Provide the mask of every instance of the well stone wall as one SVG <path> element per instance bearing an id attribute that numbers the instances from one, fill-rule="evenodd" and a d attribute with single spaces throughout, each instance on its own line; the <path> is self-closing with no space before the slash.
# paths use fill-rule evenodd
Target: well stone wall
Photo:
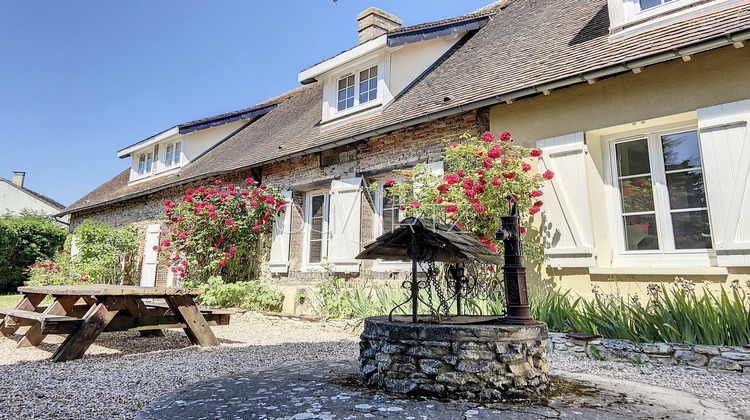
<path id="1" fill-rule="evenodd" d="M 542 323 L 530 326 L 515 326 L 491 324 L 464 325 L 420 324 L 388 322 L 388 316 L 366 318 L 360 344 L 360 375 L 366 386 L 398 393 L 485 400 L 496 400 L 506 398 L 527 398 L 543 394 L 548 388 L 548 365 L 546 359 L 548 332 L 546 324 Z"/>

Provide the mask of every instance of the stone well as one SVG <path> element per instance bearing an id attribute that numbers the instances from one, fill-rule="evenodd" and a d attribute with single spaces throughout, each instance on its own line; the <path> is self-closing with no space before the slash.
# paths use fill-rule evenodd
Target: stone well
<path id="1" fill-rule="evenodd" d="M 527 398 L 541 394 L 547 390 L 549 380 L 546 353 L 548 329 L 545 323 L 530 325 L 477 324 L 450 325 L 446 324 L 389 322 L 386 316 L 366 318 L 360 344 L 360 375 L 366 386 L 398 393 L 469 399 L 494 400 L 504 398 Z"/>

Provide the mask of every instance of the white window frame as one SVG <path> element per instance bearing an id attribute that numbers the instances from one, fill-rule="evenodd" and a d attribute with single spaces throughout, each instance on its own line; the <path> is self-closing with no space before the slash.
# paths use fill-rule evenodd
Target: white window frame
<path id="1" fill-rule="evenodd" d="M 390 93 L 388 89 L 390 78 L 390 53 L 382 52 L 377 55 L 364 58 L 352 62 L 324 78 L 325 82 L 324 87 L 323 115 L 322 119 L 324 123 L 366 110 L 380 108 L 385 102 L 386 98 L 390 98 Z M 361 103 L 359 102 L 360 90 L 359 92 L 360 73 L 373 67 L 377 67 L 377 94 L 376 99 Z M 355 76 L 354 106 L 338 111 L 338 81 L 351 75 Z"/>
<path id="2" fill-rule="evenodd" d="M 152 175 L 154 170 L 153 166 L 154 160 L 154 148 L 149 148 L 151 149 L 140 151 L 137 153 L 133 154 L 133 164 L 131 169 L 132 173 L 131 180 L 141 179 L 149 177 Z M 140 172 L 140 160 L 143 156 L 145 161 L 144 160 L 145 169 L 143 173 Z M 152 164 L 148 165 L 149 157 L 148 159 L 149 154 L 151 157 L 151 163 Z"/>
<path id="3" fill-rule="evenodd" d="M 671 219 L 663 157 L 660 141 L 662 135 L 691 131 L 699 131 L 695 123 L 677 123 L 644 130 L 620 133 L 602 137 L 606 183 L 606 195 L 610 210 L 610 233 L 613 240 L 613 267 L 672 266 L 708 266 L 715 265 L 715 252 L 711 249 L 675 249 L 673 229 Z M 622 211 L 622 207 L 615 148 L 616 144 L 645 138 L 648 142 L 650 166 L 654 196 L 654 204 L 657 227 L 657 234 L 660 250 L 627 250 Z M 711 206 L 707 204 L 709 213 Z"/>
<path id="4" fill-rule="evenodd" d="M 158 168 L 160 173 L 161 172 L 181 167 L 185 161 L 184 148 L 185 140 L 177 140 L 162 144 L 159 147 L 160 152 Z M 169 147 L 173 149 L 171 157 L 167 155 Z M 175 155 L 178 154 L 178 162 L 175 162 Z"/>
<path id="5" fill-rule="evenodd" d="M 375 206 L 373 240 L 385 233 L 385 224 L 383 218 L 383 212 L 384 208 L 383 195 L 386 188 L 384 184 L 387 178 L 377 180 L 374 200 Z M 380 259 L 373 260 L 372 270 L 375 272 L 398 272 L 411 270 L 411 262 L 407 261 L 388 261 Z M 399 221 L 403 219 L 403 213 L 399 209 Z M 396 177 L 397 181 L 401 181 Z"/>
<path id="6" fill-rule="evenodd" d="M 308 191 L 305 196 L 304 220 L 305 232 L 305 238 L 303 250 L 303 262 L 302 267 L 303 271 L 319 271 L 323 269 L 319 262 L 323 261 L 322 257 L 327 257 L 328 249 L 328 240 L 330 233 L 328 228 L 330 199 L 330 192 L 327 190 Z M 319 196 L 324 196 L 323 211 L 323 219 L 321 236 L 321 261 L 318 262 L 310 262 L 310 248 L 312 236 L 312 204 L 313 198 Z"/>

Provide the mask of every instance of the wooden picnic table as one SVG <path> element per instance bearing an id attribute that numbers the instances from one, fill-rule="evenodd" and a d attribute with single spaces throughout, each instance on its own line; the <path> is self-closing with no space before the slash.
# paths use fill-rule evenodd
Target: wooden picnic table
<path id="1" fill-rule="evenodd" d="M 43 286 L 27 286 L 17 288 L 24 296 L 14 309 L 0 308 L 0 330 L 7 338 L 23 326 L 31 326 L 17 345 L 22 347 L 39 345 L 48 334 L 68 334 L 51 359 L 57 362 L 79 359 L 102 332 L 137 330 L 144 336 L 163 336 L 163 328 L 183 328 L 191 343 L 203 346 L 216 346 L 220 344 L 211 330 L 210 325 L 228 325 L 231 311 L 200 309 L 193 298 L 203 293 L 203 289 L 104 285 L 85 285 Z M 51 295 L 55 299 L 49 306 L 41 306 L 42 300 Z"/>

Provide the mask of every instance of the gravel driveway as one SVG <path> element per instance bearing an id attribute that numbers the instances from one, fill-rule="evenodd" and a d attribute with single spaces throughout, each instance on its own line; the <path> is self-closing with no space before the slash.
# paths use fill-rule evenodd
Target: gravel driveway
<path id="1" fill-rule="evenodd" d="M 80 360 L 55 364 L 46 360 L 62 338 L 51 336 L 38 348 L 16 349 L 14 340 L 0 339 L 0 419 L 37 418 L 132 418 L 140 408 L 156 397 L 183 385 L 206 379 L 238 372 L 289 364 L 324 361 L 352 360 L 358 357 L 358 336 L 338 323 L 318 323 L 265 316 L 251 312 L 233 317 L 231 325 L 212 328 L 222 344 L 219 348 L 203 348 L 192 346 L 181 331 L 171 330 L 163 338 L 142 338 L 134 332 L 103 334 Z M 552 355 L 550 362 L 552 368 L 616 377 L 697 393 L 721 402 L 741 416 L 750 411 L 750 375 L 681 367 L 668 367 L 582 360 Z"/>

